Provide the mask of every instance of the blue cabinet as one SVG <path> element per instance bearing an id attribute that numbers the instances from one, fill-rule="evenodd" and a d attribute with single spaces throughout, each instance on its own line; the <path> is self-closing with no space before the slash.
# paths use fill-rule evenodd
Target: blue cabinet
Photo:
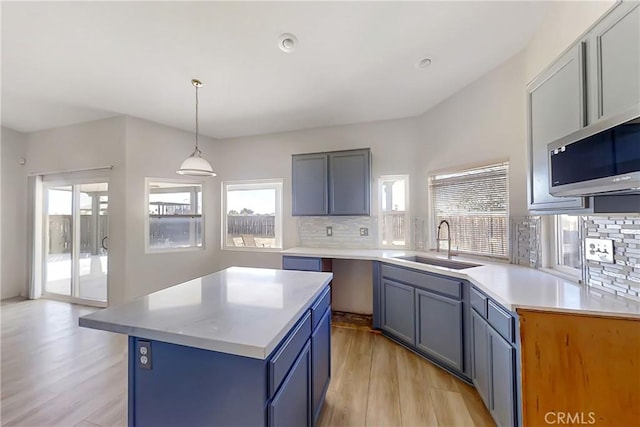
<path id="1" fill-rule="evenodd" d="M 487 322 L 473 309 L 471 312 L 472 353 L 471 364 L 471 371 L 472 381 L 484 403 L 488 408 L 490 403 L 489 398 L 489 380 L 490 369 L 488 360 L 489 352 L 488 347 Z"/>
<path id="2" fill-rule="evenodd" d="M 511 344 L 492 328 L 488 327 L 488 339 L 491 387 L 490 392 L 490 404 L 489 408 L 492 415 L 499 427 L 508 427 L 515 424 L 515 378 L 515 351 Z"/>
<path id="3" fill-rule="evenodd" d="M 415 323 L 414 300 L 414 288 L 388 279 L 382 279 L 382 299 L 381 303 L 382 317 L 382 329 L 408 344 L 415 345 Z"/>
<path id="4" fill-rule="evenodd" d="M 334 215 L 370 215 L 370 149 L 334 152 L 329 154 L 329 214 Z"/>
<path id="5" fill-rule="evenodd" d="M 514 316 L 508 311 L 476 289 L 472 289 L 476 301 L 485 300 L 487 305 L 474 304 L 471 314 L 472 350 L 471 364 L 472 381 L 497 424 L 502 427 L 517 425 L 518 413 L 518 397 L 515 335 L 513 331 Z"/>
<path id="6" fill-rule="evenodd" d="M 324 153 L 296 155 L 292 156 L 292 216 L 320 216 L 329 214 L 328 196 L 328 156 Z"/>
<path id="7" fill-rule="evenodd" d="M 325 312 L 312 335 L 311 342 L 311 356 L 312 362 L 311 385 L 312 389 L 311 393 L 312 409 L 312 424 L 315 425 L 317 421 L 321 411 L 326 393 L 329 385 L 331 373 L 331 343 L 330 339 L 331 335 L 331 311 L 328 307 Z"/>
<path id="8" fill-rule="evenodd" d="M 310 396 L 311 386 L 310 382 L 311 362 L 311 348 L 308 342 L 299 355 L 289 373 L 283 383 L 278 392 L 269 404 L 269 426 L 310 426 L 311 415 Z"/>
<path id="9" fill-rule="evenodd" d="M 435 357 L 458 371 L 463 371 L 463 352 L 462 301 L 454 299 L 417 289 L 416 290 L 416 346 L 421 350 Z"/>
<path id="10" fill-rule="evenodd" d="M 371 162 L 370 149 L 359 149 L 332 152 L 292 155 L 292 216 L 357 215 L 370 215 L 371 174 Z"/>

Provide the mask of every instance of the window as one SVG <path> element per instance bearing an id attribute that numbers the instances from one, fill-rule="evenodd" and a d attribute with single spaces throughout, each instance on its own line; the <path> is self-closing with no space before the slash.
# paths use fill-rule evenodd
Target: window
<path id="1" fill-rule="evenodd" d="M 553 226 L 555 247 L 553 265 L 554 269 L 576 276 L 581 276 L 582 263 L 581 248 L 580 227 L 581 221 L 579 216 L 565 215 L 557 215 L 553 220 Z"/>
<path id="2" fill-rule="evenodd" d="M 254 250 L 265 250 L 282 248 L 282 180 L 253 180 L 251 181 L 244 181 L 224 182 L 222 190 L 223 221 L 222 240 L 222 249 L 239 249 L 250 248 Z"/>
<path id="3" fill-rule="evenodd" d="M 508 162 L 496 164 L 450 173 L 437 174 L 430 177 L 430 185 L 432 216 L 435 223 L 433 241 L 443 249 L 446 249 L 446 227 L 444 227 L 441 236 L 445 241 L 435 242 L 436 227 L 443 220 L 447 220 L 450 225 L 452 250 L 474 254 L 504 258 L 508 257 Z"/>
<path id="4" fill-rule="evenodd" d="M 409 246 L 409 231 L 410 227 L 409 216 L 409 175 L 386 175 L 379 178 L 379 202 L 380 229 L 379 234 L 381 247 L 405 248 Z"/>
<path id="5" fill-rule="evenodd" d="M 202 183 L 182 181 L 170 181 L 158 179 L 146 179 L 148 216 L 147 214 L 146 232 L 147 240 L 146 244 L 147 252 L 161 252 L 203 247 Z"/>

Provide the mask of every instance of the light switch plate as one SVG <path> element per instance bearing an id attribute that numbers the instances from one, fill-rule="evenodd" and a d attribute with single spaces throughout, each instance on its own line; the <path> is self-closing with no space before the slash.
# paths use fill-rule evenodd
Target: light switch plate
<path id="1" fill-rule="evenodd" d="M 585 238 L 585 251 L 586 259 L 601 262 L 610 263 L 614 263 L 614 255 L 613 240 L 607 239 L 589 238 Z"/>
<path id="2" fill-rule="evenodd" d="M 331 237 L 333 235 L 332 232 L 332 228 L 331 226 L 327 226 L 326 229 L 326 236 Z"/>
<path id="3" fill-rule="evenodd" d="M 360 228 L 360 236 L 368 236 L 368 228 L 364 227 Z"/>

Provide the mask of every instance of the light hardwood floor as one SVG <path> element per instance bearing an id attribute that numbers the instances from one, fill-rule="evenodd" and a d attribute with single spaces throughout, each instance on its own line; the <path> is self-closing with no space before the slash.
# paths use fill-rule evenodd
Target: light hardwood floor
<path id="1" fill-rule="evenodd" d="M 127 370 L 126 353 L 126 336 L 77 327 L 78 317 L 96 309 L 49 300 L 24 301 L 12 300 L 2 302 L 1 367 L 1 385 L 0 418 L 2 426 L 38 427 L 43 426 L 85 427 L 126 425 Z M 344 426 L 452 426 L 494 426 L 493 422 L 475 390 L 421 358 L 380 335 L 354 329 L 332 327 L 332 378 L 319 424 L 323 427 Z"/>

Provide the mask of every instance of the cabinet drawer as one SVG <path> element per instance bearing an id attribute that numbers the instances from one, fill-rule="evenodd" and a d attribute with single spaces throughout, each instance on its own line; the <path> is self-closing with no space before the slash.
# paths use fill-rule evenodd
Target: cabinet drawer
<path id="1" fill-rule="evenodd" d="M 331 290 L 329 286 L 317 299 L 315 303 L 312 305 L 311 310 L 312 330 L 315 330 L 316 327 L 321 320 L 326 310 L 330 306 Z"/>
<path id="2" fill-rule="evenodd" d="M 513 342 L 513 317 L 508 313 L 492 301 L 488 300 L 488 311 L 487 316 L 489 324 L 501 335 L 510 342 Z"/>
<path id="3" fill-rule="evenodd" d="M 451 279 L 437 276 L 427 273 L 382 264 L 382 276 L 396 281 L 406 283 L 422 289 L 434 291 L 444 295 L 460 299 L 462 295 L 462 281 L 457 279 Z"/>
<path id="4" fill-rule="evenodd" d="M 470 294 L 470 304 L 483 318 L 487 319 L 487 297 L 472 287 Z"/>
<path id="5" fill-rule="evenodd" d="M 283 380 L 286 376 L 311 334 L 311 313 L 307 312 L 299 323 L 295 326 L 293 330 L 269 362 L 269 395 L 270 399 L 275 394 Z"/>
<path id="6" fill-rule="evenodd" d="M 303 257 L 283 256 L 283 270 L 290 270 L 313 271 L 319 272 L 322 271 L 322 263 L 321 258 Z"/>

